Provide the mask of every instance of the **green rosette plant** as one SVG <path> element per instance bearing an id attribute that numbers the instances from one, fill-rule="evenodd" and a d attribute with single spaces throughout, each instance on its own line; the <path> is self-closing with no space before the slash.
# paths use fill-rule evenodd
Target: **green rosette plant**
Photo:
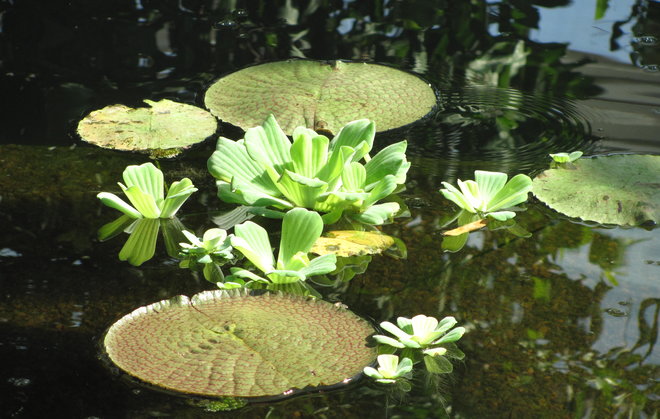
<path id="1" fill-rule="evenodd" d="M 455 344 L 465 333 L 465 327 L 454 327 L 457 322 L 455 318 L 450 316 L 444 318 L 440 321 L 433 317 L 420 314 L 412 318 L 398 317 L 396 325 L 390 322 L 382 322 L 380 326 L 397 338 L 381 335 L 375 335 L 374 339 L 379 343 L 385 346 L 384 351 L 395 352 L 401 350 L 401 355 L 404 359 L 410 359 L 414 363 L 418 363 L 423 359 L 427 371 L 434 374 L 443 374 L 453 372 L 453 367 L 448 358 L 463 359 L 465 355 Z"/>
<path id="2" fill-rule="evenodd" d="M 185 178 L 175 182 L 169 187 L 166 197 L 164 193 L 164 177 L 162 172 L 151 163 L 146 163 L 141 165 L 133 165 L 126 167 L 123 173 L 124 183 L 118 182 L 120 187 L 133 206 L 127 203 L 113 193 L 101 192 L 97 196 L 103 204 L 120 211 L 132 219 L 147 218 L 153 219 L 162 218 L 172 218 L 190 195 L 198 190 L 193 186 L 191 179 Z"/>
<path id="3" fill-rule="evenodd" d="M 363 370 L 364 374 L 372 378 L 377 382 L 384 384 L 393 384 L 399 379 L 409 377 L 413 367 L 413 363 L 411 359 L 407 358 L 399 359 L 398 355 L 386 354 L 382 354 L 377 357 L 378 368 L 366 367 Z"/>
<path id="4" fill-rule="evenodd" d="M 561 153 L 549 154 L 555 163 L 563 164 L 564 163 L 571 163 L 577 160 L 582 157 L 583 153 L 582 151 L 575 151 L 570 153 L 562 152 Z"/>
<path id="5" fill-rule="evenodd" d="M 202 272 L 206 280 L 210 282 L 217 283 L 224 281 L 224 275 L 221 268 L 224 264 L 236 261 L 231 242 L 232 235 L 227 235 L 226 230 L 218 228 L 213 228 L 205 231 L 201 240 L 191 232 L 184 230 L 182 232 L 184 236 L 188 239 L 189 243 L 184 242 L 180 243 L 181 249 L 179 256 L 181 260 L 179 266 L 183 268 L 187 268 L 194 269 L 201 265 L 203 266 Z"/>
<path id="6" fill-rule="evenodd" d="M 295 283 L 316 275 L 324 275 L 336 269 L 336 255 L 332 254 L 323 255 L 310 260 L 309 255 L 312 246 L 321 235 L 323 227 L 323 221 L 318 213 L 301 208 L 296 208 L 287 212 L 283 218 L 279 252 L 276 260 L 271 247 L 267 231 L 262 227 L 250 221 L 235 226 L 235 233 L 231 240 L 232 246 L 246 257 L 265 276 L 261 276 L 243 268 L 231 268 L 231 275 L 226 278 L 231 284 L 244 284 L 248 287 L 251 282 L 282 285 Z"/>
<path id="7" fill-rule="evenodd" d="M 527 200 L 528 194 L 532 187 L 532 180 L 528 176 L 521 174 L 516 175 L 507 182 L 508 177 L 506 173 L 475 170 L 475 180 L 457 181 L 460 190 L 446 182 L 441 182 L 445 188 L 440 190 L 444 197 L 453 202 L 464 210 L 474 214 L 478 214 L 481 218 L 489 217 L 499 221 L 505 221 L 515 217 L 515 211 L 505 211 Z"/>
<path id="8" fill-rule="evenodd" d="M 208 161 L 208 170 L 217 179 L 218 195 L 223 201 L 258 207 L 269 207 L 284 211 L 297 207 L 307 208 L 324 213 L 323 220 L 326 224 L 334 223 L 344 214 L 365 224 L 378 225 L 390 221 L 401 208 L 396 202 L 376 203 L 402 189 L 410 163 L 406 161 L 405 152 L 408 143 L 404 141 L 389 145 L 371 158 L 368 153 L 372 150 L 375 133 L 375 123 L 365 119 L 350 122 L 331 140 L 307 128 L 299 127 L 294 130 L 291 141 L 284 133 L 271 114 L 261 126 L 248 129 L 243 140 L 234 141 L 221 137 L 218 141 L 216 150 Z"/>

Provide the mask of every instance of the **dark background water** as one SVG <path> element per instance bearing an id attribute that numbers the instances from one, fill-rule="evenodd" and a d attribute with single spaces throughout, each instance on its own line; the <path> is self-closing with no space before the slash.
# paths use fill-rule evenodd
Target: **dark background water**
<path id="1" fill-rule="evenodd" d="M 439 317 L 453 315 L 470 330 L 460 343 L 468 357 L 444 383 L 426 382 L 420 374 L 411 393 L 403 395 L 362 381 L 353 388 L 249 407 L 226 415 L 234 417 L 578 417 L 652 417 L 660 406 L 658 335 L 660 304 L 660 237 L 657 230 L 605 228 L 568 221 L 535 203 L 517 218 L 534 236 L 523 240 L 501 231 L 477 232 L 461 252 L 451 254 L 440 251 L 442 221 L 452 209 L 437 193 L 441 181 L 470 178 L 475 168 L 532 174 L 547 164 L 547 153 L 580 149 L 590 154 L 618 151 L 657 153 L 660 122 L 659 60 L 660 4 L 654 1 L 598 2 L 486 1 L 180 1 L 0 0 L 0 89 L 3 105 L 0 140 L 0 417 L 201 417 L 207 414 L 183 398 L 141 387 L 108 370 L 98 357 L 98 340 L 113 321 L 137 307 L 179 294 L 190 295 L 213 286 L 181 269 L 162 252 L 138 269 L 116 260 L 122 239 L 98 243 L 95 230 L 115 216 L 94 198 L 99 191 L 114 191 L 124 166 L 149 160 L 145 156 L 101 150 L 84 144 L 74 134 L 76 122 L 88 112 L 116 102 L 136 106 L 144 99 L 168 98 L 201 106 L 204 88 L 219 76 L 251 64 L 292 57 L 365 60 L 386 63 L 419 73 L 440 91 L 440 109 L 419 124 L 376 137 L 379 145 L 407 137 L 412 165 L 404 198 L 411 207 L 411 217 L 384 228 L 408 244 L 408 260 L 375 257 L 366 273 L 324 294 L 377 321 L 423 313 Z M 183 223 L 199 232 L 213 226 L 213 212 L 230 208 L 219 202 L 205 164 L 214 146 L 212 139 L 174 160 L 160 162 L 169 181 L 189 176 L 200 189 L 181 211 Z M 223 124 L 219 134 L 237 138 L 239 130 Z"/>

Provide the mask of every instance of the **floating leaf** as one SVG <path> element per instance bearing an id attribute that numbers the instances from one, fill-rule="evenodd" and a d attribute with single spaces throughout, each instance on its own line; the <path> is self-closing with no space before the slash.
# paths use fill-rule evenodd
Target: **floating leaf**
<path id="1" fill-rule="evenodd" d="M 381 233 L 349 230 L 329 231 L 324 237 L 319 237 L 312 247 L 311 252 L 319 255 L 334 254 L 344 257 L 374 254 L 378 254 L 392 247 L 395 243 L 395 238 Z"/>
<path id="2" fill-rule="evenodd" d="M 660 156 L 644 155 L 613 155 L 576 160 L 571 167 L 562 167 L 550 169 L 543 172 L 534 179 L 532 191 L 535 196 L 550 207 L 568 216 L 601 223 L 635 226 L 649 221 L 656 223 L 660 220 Z"/>
<path id="3" fill-rule="evenodd" d="M 210 396 L 255 397 L 288 395 L 298 390 L 322 387 L 348 382 L 376 359 L 376 348 L 367 346 L 368 337 L 375 332 L 371 325 L 348 310 L 321 300 L 278 293 L 251 294 L 243 290 L 219 290 L 200 293 L 191 298 L 180 296 L 139 308 L 116 322 L 109 330 L 104 339 L 105 348 L 109 357 L 119 368 L 144 381 L 171 390 L 192 394 Z"/>
<path id="4" fill-rule="evenodd" d="M 468 233 L 473 231 L 478 230 L 486 226 L 489 220 L 486 219 L 477 219 L 479 220 L 466 224 L 462 225 L 453 229 L 441 233 L 445 236 L 460 236 L 461 234 Z"/>
<path id="5" fill-rule="evenodd" d="M 310 60 L 288 60 L 252 66 L 226 76 L 220 79 L 207 90 L 205 104 L 212 113 L 222 120 L 245 129 L 260 125 L 270 114 L 274 115 L 287 135 L 291 135 L 296 127 L 302 126 L 316 130 L 325 130 L 335 133 L 348 122 L 361 118 L 366 118 L 375 121 L 377 129 L 384 131 L 412 123 L 429 113 L 436 104 L 435 92 L 430 85 L 415 75 L 383 65 L 335 61 L 330 63 Z"/>
<path id="6" fill-rule="evenodd" d="M 151 107 L 137 108 L 132 108 L 122 105 L 112 105 L 92 112 L 79 122 L 77 132 L 84 141 L 106 148 L 131 151 L 171 150 L 184 148 L 202 141 L 215 133 L 217 126 L 217 121 L 209 112 L 194 106 L 163 99 L 157 102 L 144 100 Z M 179 154 L 175 150 L 171 155 Z"/>

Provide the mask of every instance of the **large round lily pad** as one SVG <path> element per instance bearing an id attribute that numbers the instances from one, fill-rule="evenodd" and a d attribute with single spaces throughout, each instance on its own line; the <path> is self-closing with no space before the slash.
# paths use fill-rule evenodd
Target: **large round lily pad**
<path id="1" fill-rule="evenodd" d="M 540 200 L 557 211 L 569 216 L 606 224 L 614 224 L 632 226 L 650 222 L 657 223 L 660 219 L 660 156 L 644 155 L 612 155 L 586 159 L 582 159 L 543 172 L 534 179 L 532 192 Z"/>
<path id="2" fill-rule="evenodd" d="M 245 291 L 230 291 L 218 290 L 200 293 L 191 298 L 180 296 L 142 307 L 127 315 L 111 326 L 104 339 L 105 348 L 110 359 L 123 370 L 145 382 L 180 392 L 209 396 L 254 397 L 289 395 L 297 389 L 308 389 L 348 382 L 376 358 L 375 348 L 367 346 L 368 339 L 375 331 L 369 323 L 344 308 L 319 300 L 285 294 L 268 293 L 253 295 Z"/>
<path id="3" fill-rule="evenodd" d="M 300 126 L 337 133 L 342 126 L 354 120 L 366 118 L 375 121 L 378 130 L 383 131 L 409 124 L 428 114 L 436 104 L 435 91 L 429 84 L 413 74 L 382 65 L 336 61 L 332 63 L 308 60 L 288 60 L 252 66 L 221 78 L 208 89 L 205 98 L 205 104 L 212 113 L 222 120 L 245 129 L 261 124 L 272 113 L 289 136 L 296 127 Z"/>
<path id="4" fill-rule="evenodd" d="M 202 141 L 215 133 L 217 126 L 216 118 L 205 110 L 194 106 L 164 99 L 157 102 L 144 100 L 151 107 L 132 108 L 122 105 L 112 105 L 92 112 L 79 122 L 77 132 L 84 141 L 106 148 L 131 151 L 143 151 L 180 149 Z"/>

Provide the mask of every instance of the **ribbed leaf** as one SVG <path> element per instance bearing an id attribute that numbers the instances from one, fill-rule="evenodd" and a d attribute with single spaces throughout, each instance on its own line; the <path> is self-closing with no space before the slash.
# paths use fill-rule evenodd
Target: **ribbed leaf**
<path id="1" fill-rule="evenodd" d="M 118 210 L 125 214 L 133 219 L 138 219 L 143 217 L 141 213 L 130 205 L 114 194 L 105 192 L 100 192 L 102 193 L 97 194 L 97 198 L 105 205 Z"/>
<path id="2" fill-rule="evenodd" d="M 248 279 L 252 281 L 264 283 L 269 283 L 268 280 L 245 269 L 236 267 L 232 267 L 234 268 L 230 268 L 231 275 L 226 277 L 226 281 L 235 281 L 239 278 L 244 279 Z"/>
<path id="3" fill-rule="evenodd" d="M 315 178 L 308 178 L 290 171 L 286 170 L 279 180 L 277 184 L 283 192 L 286 198 L 293 202 L 298 207 L 312 208 L 317 200 L 318 196 L 327 190 L 327 183 Z"/>
<path id="4" fill-rule="evenodd" d="M 293 283 L 306 280 L 306 276 L 302 272 L 295 270 L 288 270 L 281 269 L 277 270 L 273 270 L 266 273 L 267 278 L 275 284 L 284 284 Z"/>
<path id="5" fill-rule="evenodd" d="M 316 177 L 318 173 L 327 162 L 328 152 L 328 145 L 329 141 L 326 137 L 317 135 L 312 131 L 301 127 L 294 132 L 294 141 L 291 147 L 292 170 L 296 173 L 311 178 Z M 310 131 L 315 135 L 311 136 L 305 132 Z"/>
<path id="6" fill-rule="evenodd" d="M 160 218 L 169 218 L 173 217 L 190 195 L 198 190 L 198 189 L 194 187 L 191 180 L 187 178 L 184 178 L 180 181 L 175 181 L 170 187 L 167 195 L 162 205 Z"/>
<path id="7" fill-rule="evenodd" d="M 404 183 L 406 178 L 406 173 L 410 165 L 406 161 L 405 153 L 407 146 L 407 141 L 402 141 L 391 145 L 383 149 L 379 152 L 365 165 L 367 176 L 366 180 L 367 188 L 372 188 L 374 184 L 387 175 L 392 175 L 396 176 L 396 183 Z M 399 170 L 403 167 L 403 170 Z"/>
<path id="8" fill-rule="evenodd" d="M 532 187 L 532 180 L 527 175 L 519 174 L 510 179 L 509 181 L 495 196 L 491 198 L 488 208 L 489 211 L 496 211 L 499 209 L 509 208 L 526 201 L 528 197 L 528 193 Z"/>
<path id="9" fill-rule="evenodd" d="M 374 335 L 373 338 L 379 343 L 391 346 L 397 348 L 405 348 L 405 345 L 404 345 L 397 340 L 394 339 L 390 337 L 382 335 Z"/>
<path id="10" fill-rule="evenodd" d="M 104 241 L 112 238 L 118 235 L 126 229 L 130 225 L 135 222 L 135 218 L 133 218 L 125 214 L 118 218 L 113 221 L 102 226 L 98 231 L 97 237 L 100 241 Z"/>
<path id="11" fill-rule="evenodd" d="M 361 213 L 353 214 L 350 216 L 354 219 L 363 223 L 373 225 L 380 225 L 385 223 L 391 221 L 395 214 L 399 211 L 400 207 L 398 203 L 391 202 L 373 205 Z"/>
<path id="12" fill-rule="evenodd" d="M 123 173 L 124 182 L 127 188 L 135 186 L 145 193 L 151 195 L 157 203 L 164 198 L 164 186 L 163 173 L 151 163 L 146 163 L 138 166 L 134 165 L 128 166 Z"/>
<path id="13" fill-rule="evenodd" d="M 318 178 L 328 182 L 333 189 L 336 182 L 340 180 L 342 171 L 347 161 L 349 161 L 355 152 L 354 148 L 346 146 L 342 146 L 337 149 L 331 150 L 330 155 L 326 164 L 319 172 L 317 176 Z"/>
<path id="14" fill-rule="evenodd" d="M 476 170 L 475 173 L 475 180 L 478 186 L 479 194 L 483 201 L 483 202 L 488 203 L 500 192 L 506 183 L 508 177 L 505 173 Z M 489 206 L 486 208 L 490 208 L 490 204 Z"/>
<path id="15" fill-rule="evenodd" d="M 295 206 L 288 201 L 283 199 L 277 198 L 263 191 L 263 189 L 249 185 L 243 185 L 240 190 L 234 190 L 231 184 L 223 181 L 217 181 L 216 184 L 218 188 L 218 197 L 228 203 L 234 203 L 246 205 L 252 205 L 258 207 L 274 206 L 277 208 L 291 208 Z M 281 196 L 278 190 L 277 196 Z"/>
<path id="16" fill-rule="evenodd" d="M 155 200 L 153 195 L 144 192 L 137 186 L 131 186 L 123 191 L 135 208 L 146 218 L 160 218 L 161 211 Z"/>
<path id="17" fill-rule="evenodd" d="M 233 247 L 237 249 L 260 270 L 266 272 L 274 270 L 274 259 L 267 232 L 264 228 L 250 221 L 235 226 L 235 235 L 231 241 Z"/>
<path id="18" fill-rule="evenodd" d="M 409 338 L 409 334 L 402 330 L 391 322 L 384 322 L 380 323 L 381 328 L 382 328 L 387 331 L 394 335 L 400 339 L 407 339 Z"/>
<path id="19" fill-rule="evenodd" d="M 446 188 L 440 190 L 441 194 L 447 199 L 453 202 L 461 208 L 474 214 L 476 211 L 466 199 L 460 191 L 452 185 L 446 182 L 442 182 L 442 185 Z"/>
<path id="20" fill-rule="evenodd" d="M 136 221 L 134 228 L 128 239 L 120 251 L 119 256 L 119 260 L 126 261 L 135 266 L 139 266 L 146 261 L 152 258 L 155 252 L 156 242 L 160 224 L 159 219 L 141 219 Z"/>
<path id="21" fill-rule="evenodd" d="M 172 218 L 164 219 L 160 218 L 160 223 L 167 254 L 171 257 L 175 258 L 178 257 L 180 251 L 180 247 L 179 243 L 183 242 L 185 239 L 183 232 L 186 228 L 178 218 L 174 217 Z"/>
<path id="22" fill-rule="evenodd" d="M 479 190 L 478 184 L 473 180 L 461 181 L 460 178 L 457 182 L 461 192 L 468 203 L 469 207 L 475 210 L 482 211 L 486 209 L 486 203 L 481 197 Z"/>
<path id="23" fill-rule="evenodd" d="M 426 368 L 430 373 L 439 374 L 444 374 L 453 372 L 453 367 L 451 363 L 443 356 L 428 356 L 424 356 L 424 361 Z"/>
<path id="24" fill-rule="evenodd" d="M 334 150 L 344 146 L 348 146 L 356 150 L 356 154 L 352 157 L 352 161 L 358 161 L 371 151 L 375 134 L 375 123 L 367 119 L 361 119 L 349 123 L 342 127 L 340 131 L 333 139 L 330 144 L 330 149 Z"/>
<path id="25" fill-rule="evenodd" d="M 327 255 L 320 256 L 312 259 L 306 267 L 299 271 L 307 277 L 318 275 L 323 275 L 331 272 L 336 269 L 336 254 L 325 254 Z"/>
<path id="26" fill-rule="evenodd" d="M 433 343 L 435 344 L 439 344 L 451 342 L 454 342 L 458 340 L 462 337 L 465 332 L 465 328 L 463 327 L 457 327 L 449 332 Z"/>
<path id="27" fill-rule="evenodd" d="M 367 175 L 365 167 L 361 163 L 353 162 L 344 166 L 344 170 L 341 175 L 343 187 L 344 191 L 355 192 L 364 192 L 365 182 Z"/>
<path id="28" fill-rule="evenodd" d="M 265 195 L 270 195 L 277 198 L 281 195 L 268 175 L 263 167 L 250 157 L 246 149 L 243 141 L 233 141 L 222 137 L 218 139 L 216 150 L 209 159 L 207 164 L 209 172 L 216 178 L 225 182 L 231 182 L 234 188 L 240 190 L 248 187 L 253 191 Z"/>
<path id="29" fill-rule="evenodd" d="M 309 211 L 303 208 L 296 208 L 289 211 L 284 217 L 282 225 L 282 233 L 278 258 L 277 266 L 286 269 L 292 258 L 299 252 L 308 253 L 316 240 L 320 237 L 323 227 L 323 222 L 320 215 L 313 211 Z"/>
<path id="30" fill-rule="evenodd" d="M 369 196 L 365 201 L 363 205 L 367 207 L 390 195 L 394 192 L 397 187 L 396 178 L 392 175 L 387 175 L 382 178 L 377 182 L 375 184 L 374 188 L 370 191 Z"/>
<path id="31" fill-rule="evenodd" d="M 245 134 L 245 146 L 249 156 L 263 167 L 270 166 L 280 173 L 285 169 L 291 169 L 291 157 L 290 152 L 291 142 L 281 129 L 272 114 L 271 114 L 261 126 L 248 129 Z"/>

